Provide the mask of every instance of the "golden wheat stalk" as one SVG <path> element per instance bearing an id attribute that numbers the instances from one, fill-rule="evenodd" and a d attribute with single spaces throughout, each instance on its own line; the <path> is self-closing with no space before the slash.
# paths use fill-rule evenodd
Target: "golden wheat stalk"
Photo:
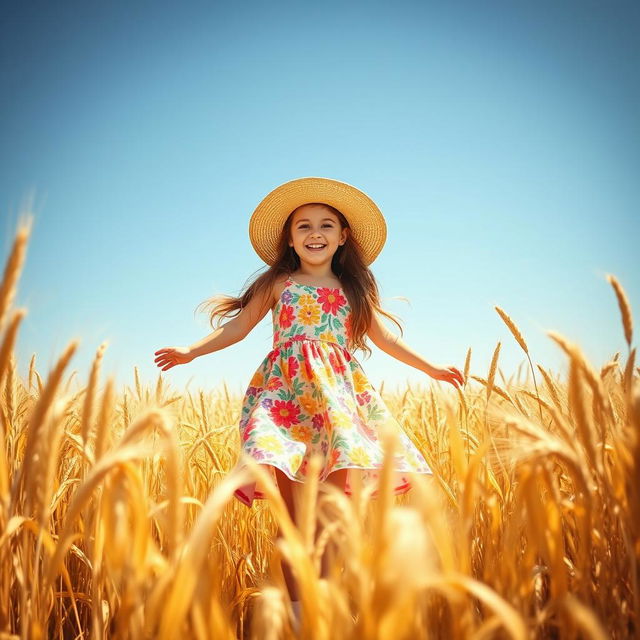
<path id="1" fill-rule="evenodd" d="M 44 432 L 47 417 L 52 405 L 55 401 L 57 390 L 61 382 L 64 371 L 78 347 L 78 340 L 73 340 L 68 346 L 56 364 L 47 381 L 43 394 L 39 399 L 30 417 L 27 430 L 27 442 L 24 454 L 24 462 L 20 467 L 12 485 L 12 504 L 17 505 L 21 494 L 25 502 L 25 509 L 30 516 L 34 512 L 38 512 L 38 502 L 42 480 L 42 472 L 44 468 L 42 457 L 46 451 L 46 436 Z"/>
<path id="2" fill-rule="evenodd" d="M 107 342 L 103 342 L 98 348 L 92 364 L 89 378 L 89 382 L 86 391 L 82 415 L 81 427 L 80 431 L 82 440 L 88 451 L 88 443 L 93 423 L 93 409 L 95 401 L 96 390 L 98 383 L 100 367 L 107 344 Z M 90 456 L 94 456 L 88 452 Z"/>
<path id="3" fill-rule="evenodd" d="M 498 385 L 494 384 L 492 387 L 492 391 L 511 403 L 512 405 L 516 406 L 514 401 L 508 392 Z M 470 378 L 479 382 L 484 386 L 488 387 L 488 380 L 479 376 L 472 375 Z"/>
<path id="4" fill-rule="evenodd" d="M 582 444 L 592 467 L 602 473 L 602 468 L 596 455 L 596 451 L 593 437 L 594 433 L 593 421 L 587 407 L 584 391 L 583 381 L 584 371 L 576 349 L 571 349 L 571 356 L 569 376 L 569 395 L 570 403 L 580 438 Z"/>
<path id="5" fill-rule="evenodd" d="M 465 383 L 464 382 L 465 386 L 468 378 L 468 377 L 470 366 L 471 355 L 472 351 L 471 347 L 469 347 L 466 355 L 464 368 L 463 375 Z"/>
<path id="6" fill-rule="evenodd" d="M 84 481 L 76 491 L 65 513 L 64 525 L 57 541 L 55 552 L 46 564 L 42 587 L 43 591 L 49 588 L 52 584 L 59 572 L 63 570 L 63 559 L 73 540 L 76 536 L 77 518 L 88 502 L 92 499 L 94 491 L 111 471 L 130 460 L 134 461 L 148 455 L 152 450 L 148 444 L 139 443 L 124 445 L 104 456 L 92 469 Z"/>
<path id="7" fill-rule="evenodd" d="M 537 365 L 539 370 L 544 378 L 548 391 L 555 405 L 558 409 L 562 408 L 559 392 L 557 387 L 551 376 L 541 365 Z"/>
<path id="8" fill-rule="evenodd" d="M 115 397 L 115 384 L 113 377 L 109 377 L 104 390 L 97 423 L 94 450 L 94 460 L 97 461 L 103 456 L 105 452 L 111 445 L 111 441 L 112 433 L 110 428 L 112 423 L 114 411 Z"/>
<path id="9" fill-rule="evenodd" d="M 10 255 L 5 266 L 2 282 L 0 285 L 0 329 L 4 327 L 5 316 L 11 306 L 16 293 L 16 285 L 20 277 L 26 254 L 27 245 L 31 231 L 32 223 L 32 219 L 28 218 L 26 221 L 18 230 L 15 237 Z"/>
<path id="10" fill-rule="evenodd" d="M 529 353 L 528 347 L 520 331 L 515 323 L 504 310 L 500 307 L 496 305 L 494 307 L 505 323 L 518 343 L 526 354 L 528 355 Z"/>
<path id="11" fill-rule="evenodd" d="M 600 377 L 604 380 L 609 374 L 612 371 L 618 366 L 618 362 L 616 360 L 612 360 L 602 366 L 600 370 Z"/>
<path id="12" fill-rule="evenodd" d="M 635 347 L 631 349 L 627 362 L 623 376 L 624 386 L 625 393 L 626 392 L 630 391 L 633 377 L 633 372 L 635 361 L 636 348 Z"/>
<path id="13" fill-rule="evenodd" d="M 503 320 L 518 343 L 525 353 L 529 362 L 530 368 L 533 378 L 536 395 L 539 397 L 534 369 L 529 352 L 528 346 L 521 332 L 515 323 L 503 309 L 496 305 L 495 307 L 494 307 Z M 541 406 L 539 408 L 541 422 L 543 418 Z M 522 411 L 526 414 L 526 409 Z"/>
<path id="14" fill-rule="evenodd" d="M 489 374 L 487 379 L 486 392 L 487 403 L 488 403 L 494 384 L 495 376 L 499 354 L 501 346 L 501 342 L 499 340 L 494 351 L 492 359 L 490 366 Z"/>
<path id="15" fill-rule="evenodd" d="M 633 322 L 631 308 L 625 291 L 615 276 L 611 274 L 607 274 L 607 279 L 614 289 L 617 299 L 621 314 L 625 337 L 629 350 L 631 347 L 632 336 L 633 328 Z"/>
<path id="16" fill-rule="evenodd" d="M 551 406 L 536 394 L 526 389 L 520 389 L 519 392 L 537 401 L 544 408 L 549 411 L 551 408 Z"/>
<path id="17" fill-rule="evenodd" d="M 4 378 L 7 372 L 13 370 L 12 355 L 16 343 L 19 326 L 26 314 L 26 309 L 21 308 L 14 311 L 5 333 L 0 350 L 0 390 L 4 385 Z"/>

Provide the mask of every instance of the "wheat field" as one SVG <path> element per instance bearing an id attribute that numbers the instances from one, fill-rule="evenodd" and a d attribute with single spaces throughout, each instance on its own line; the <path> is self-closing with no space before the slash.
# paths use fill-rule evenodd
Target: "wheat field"
<path id="1" fill-rule="evenodd" d="M 379 392 L 434 471 L 434 477 L 414 475 L 410 493 L 393 497 L 389 465 L 396 441 L 387 434 L 378 500 L 356 486 L 352 498 L 318 483 L 319 459 L 311 459 L 299 517 L 293 523 L 278 492 L 261 466 L 236 469 L 240 444 L 238 426 L 241 398 L 230 395 L 226 386 L 195 395 L 170 388 L 160 374 L 155 385 L 143 384 L 135 367 L 135 387 L 116 388 L 113 378 L 101 381 L 101 364 L 108 343 L 98 346 L 88 379 L 82 382 L 70 368 L 79 342 L 72 340 L 43 379 L 32 356 L 26 381 L 18 376 L 14 348 L 26 309 L 12 307 L 25 259 L 32 221 L 20 222 L 4 269 L 0 298 L 0 639 L 74 638 L 181 639 L 287 638 L 354 639 L 632 638 L 638 636 L 640 535 L 640 370 L 635 365 L 632 312 L 623 288 L 614 276 L 608 276 L 628 350 L 596 369 L 572 340 L 549 330 L 548 335 L 568 359 L 568 380 L 533 362 L 525 339 L 506 311 L 496 306 L 496 329 L 522 349 L 524 366 L 507 378 L 499 366 L 500 341 L 485 377 L 472 373 L 471 349 L 466 353 L 464 388 L 408 387 L 401 393 Z M 291 607 L 281 568 L 282 559 L 290 560 L 301 591 L 302 621 L 297 635 L 291 626 Z M 268 498 L 249 509 L 233 497 L 234 490 L 252 476 L 268 484 Z M 320 557 L 331 545 L 331 571 L 327 578 L 320 577 Z M 275 542 L 276 527 L 281 526 L 284 536 Z"/>

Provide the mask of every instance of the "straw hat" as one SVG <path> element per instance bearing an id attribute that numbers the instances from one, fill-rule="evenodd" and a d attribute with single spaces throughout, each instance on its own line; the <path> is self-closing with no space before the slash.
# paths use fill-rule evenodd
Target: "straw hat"
<path id="1" fill-rule="evenodd" d="M 294 209 L 304 204 L 319 202 L 328 204 L 339 210 L 348 221 L 354 238 L 362 248 L 363 259 L 367 265 L 371 264 L 383 248 L 387 233 L 384 216 L 373 200 L 360 190 L 346 183 L 327 178 L 317 177 L 305 177 L 292 180 L 279 186 L 272 191 L 261 201 L 252 214 L 249 224 L 249 236 L 253 247 L 258 254 L 270 266 L 275 262 L 278 243 L 285 221 Z"/>

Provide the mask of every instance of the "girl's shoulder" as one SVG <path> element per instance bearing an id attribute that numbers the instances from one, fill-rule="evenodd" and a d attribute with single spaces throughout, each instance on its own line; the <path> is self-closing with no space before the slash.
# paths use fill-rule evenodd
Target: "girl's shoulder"
<path id="1" fill-rule="evenodd" d="M 274 281 L 272 293 L 272 310 L 280 299 L 283 292 L 286 286 L 286 283 L 290 280 L 289 276 L 285 275 L 281 275 Z"/>

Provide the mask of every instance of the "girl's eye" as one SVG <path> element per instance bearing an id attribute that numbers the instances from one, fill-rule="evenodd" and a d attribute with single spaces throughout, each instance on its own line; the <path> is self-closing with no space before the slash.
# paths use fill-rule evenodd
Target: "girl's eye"
<path id="1" fill-rule="evenodd" d="M 320 226 L 324 227 L 326 226 L 332 228 L 333 226 L 333 225 L 329 223 L 324 223 L 324 224 Z M 298 227 L 299 229 L 308 227 L 308 225 L 307 224 L 303 224 Z"/>

